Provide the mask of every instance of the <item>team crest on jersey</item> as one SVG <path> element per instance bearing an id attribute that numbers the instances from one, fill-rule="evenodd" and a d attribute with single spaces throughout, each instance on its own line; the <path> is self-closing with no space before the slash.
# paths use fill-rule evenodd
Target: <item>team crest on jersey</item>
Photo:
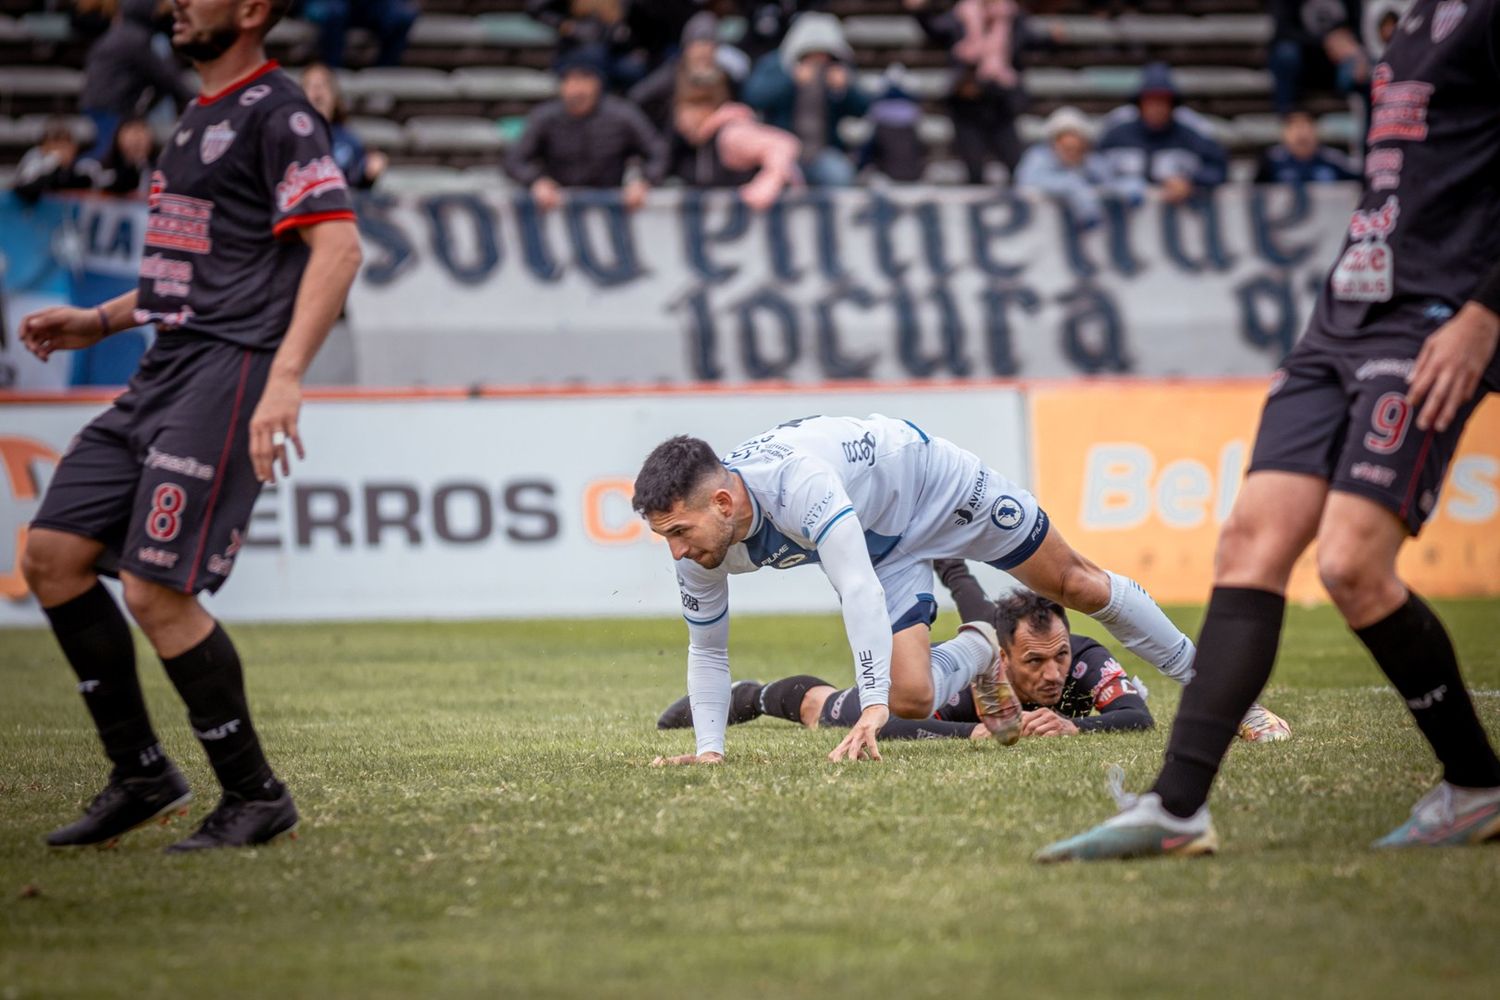
<path id="1" fill-rule="evenodd" d="M 205 129 L 200 142 L 200 158 L 206 166 L 216 161 L 229 149 L 237 134 L 227 120 L 210 126 Z"/>
<path id="2" fill-rule="evenodd" d="M 1025 515 L 1022 505 L 1014 498 L 1008 495 L 1001 495 L 993 504 L 990 514 L 992 522 L 998 527 L 1004 530 L 1012 530 L 1018 527 L 1023 523 Z"/>
<path id="3" fill-rule="evenodd" d="M 1464 0 L 1441 0 L 1434 11 L 1431 29 L 1431 35 L 1433 43 L 1440 43 L 1453 32 L 1467 13 L 1468 5 Z"/>
<path id="4" fill-rule="evenodd" d="M 238 103 L 244 107 L 248 107 L 256 103 L 271 93 L 271 89 L 270 85 L 260 84 L 249 88 L 240 96 Z"/>

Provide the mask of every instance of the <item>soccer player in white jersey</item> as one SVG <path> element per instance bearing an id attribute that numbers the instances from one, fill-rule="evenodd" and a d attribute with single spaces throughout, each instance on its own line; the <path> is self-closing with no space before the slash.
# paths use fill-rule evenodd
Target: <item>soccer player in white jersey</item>
<path id="1" fill-rule="evenodd" d="M 875 736 L 891 715 L 923 719 L 969 685 L 981 718 L 1002 743 L 1019 738 L 1020 706 L 1004 674 L 993 629 L 984 622 L 965 623 L 954 639 L 932 646 L 929 628 L 936 615 L 931 561 L 940 558 L 974 558 L 1009 572 L 1033 591 L 1096 619 L 1130 650 L 1183 684 L 1191 677 L 1195 647 L 1136 582 L 1099 568 L 1069 547 L 1030 493 L 989 468 L 977 456 L 906 421 L 874 415 L 866 418 L 819 416 L 790 421 L 749 440 L 721 459 L 702 439 L 678 435 L 649 454 L 635 482 L 633 506 L 670 545 L 690 633 L 687 677 L 698 752 L 661 760 L 662 764 L 722 762 L 731 688 L 728 654 L 728 576 L 768 567 L 783 569 L 818 563 L 840 597 L 863 713 L 829 759 L 880 759 Z M 1247 719 L 1247 739 L 1285 738 L 1286 724 L 1257 705 Z"/>

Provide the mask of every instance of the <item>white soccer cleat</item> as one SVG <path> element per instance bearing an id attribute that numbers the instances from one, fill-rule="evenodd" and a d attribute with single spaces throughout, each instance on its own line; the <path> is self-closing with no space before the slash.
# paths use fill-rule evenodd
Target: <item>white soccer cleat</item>
<path id="1" fill-rule="evenodd" d="M 1276 742 L 1291 739 L 1290 726 L 1286 721 L 1256 702 L 1251 707 L 1238 727 L 1237 736 L 1245 742 L 1259 743 Z"/>
<path id="2" fill-rule="evenodd" d="M 1079 835 L 1047 845 L 1033 857 L 1039 864 L 1067 861 L 1119 860 L 1155 856 L 1195 856 L 1216 853 L 1219 843 L 1206 804 L 1186 820 L 1164 810 L 1157 793 L 1131 794 L 1123 790 L 1123 771 L 1114 764 L 1109 771 L 1110 790 L 1120 810 L 1114 817 Z"/>

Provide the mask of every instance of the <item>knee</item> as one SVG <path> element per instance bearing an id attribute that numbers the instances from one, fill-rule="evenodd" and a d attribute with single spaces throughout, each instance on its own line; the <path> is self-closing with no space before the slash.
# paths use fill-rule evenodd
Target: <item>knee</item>
<path id="1" fill-rule="evenodd" d="M 1057 582 L 1057 593 L 1046 595 L 1067 608 L 1087 613 L 1098 611 L 1110 604 L 1111 586 L 1107 572 L 1079 557 L 1070 562 L 1063 570 Z"/>
<path id="2" fill-rule="evenodd" d="M 1215 578 L 1217 582 L 1252 584 L 1273 589 L 1284 587 L 1301 547 L 1288 543 L 1279 523 L 1255 513 L 1247 514 L 1236 507 L 1222 528 L 1215 556 Z"/>
<path id="3" fill-rule="evenodd" d="M 45 605 L 49 604 L 52 591 L 62 589 L 76 589 L 75 582 L 93 575 L 92 563 L 71 551 L 69 546 L 50 532 L 30 532 L 20 559 L 22 576 L 31 592 Z"/>
<path id="4" fill-rule="evenodd" d="M 176 594 L 162 586 L 129 574 L 122 574 L 124 602 L 133 619 L 149 634 L 156 628 L 167 623 L 172 619 L 176 605 Z"/>
<path id="5" fill-rule="evenodd" d="M 1395 582 L 1394 575 L 1383 572 L 1381 567 L 1373 565 L 1359 546 L 1347 544 L 1337 539 L 1320 540 L 1317 557 L 1317 567 L 1321 582 L 1336 605 L 1346 610 L 1361 603 L 1367 595 L 1384 591 L 1388 582 Z"/>
<path id="6" fill-rule="evenodd" d="M 892 715 L 900 718 L 911 719 L 925 719 L 932 715 L 933 708 L 931 687 L 929 683 L 925 696 L 920 692 L 891 690 L 889 698 L 889 707 Z"/>

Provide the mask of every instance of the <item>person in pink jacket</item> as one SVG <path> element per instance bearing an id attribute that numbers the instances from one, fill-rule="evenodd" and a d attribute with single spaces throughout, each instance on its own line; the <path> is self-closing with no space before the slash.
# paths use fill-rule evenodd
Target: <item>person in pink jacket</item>
<path id="1" fill-rule="evenodd" d="M 802 179 L 797 163 L 802 146 L 798 139 L 784 130 L 758 122 L 748 106 L 728 100 L 729 84 L 721 71 L 683 72 L 678 77 L 673 117 L 674 135 L 671 172 L 693 187 L 737 187 L 743 201 L 758 212 L 769 208 L 788 186 L 801 185 Z"/>

